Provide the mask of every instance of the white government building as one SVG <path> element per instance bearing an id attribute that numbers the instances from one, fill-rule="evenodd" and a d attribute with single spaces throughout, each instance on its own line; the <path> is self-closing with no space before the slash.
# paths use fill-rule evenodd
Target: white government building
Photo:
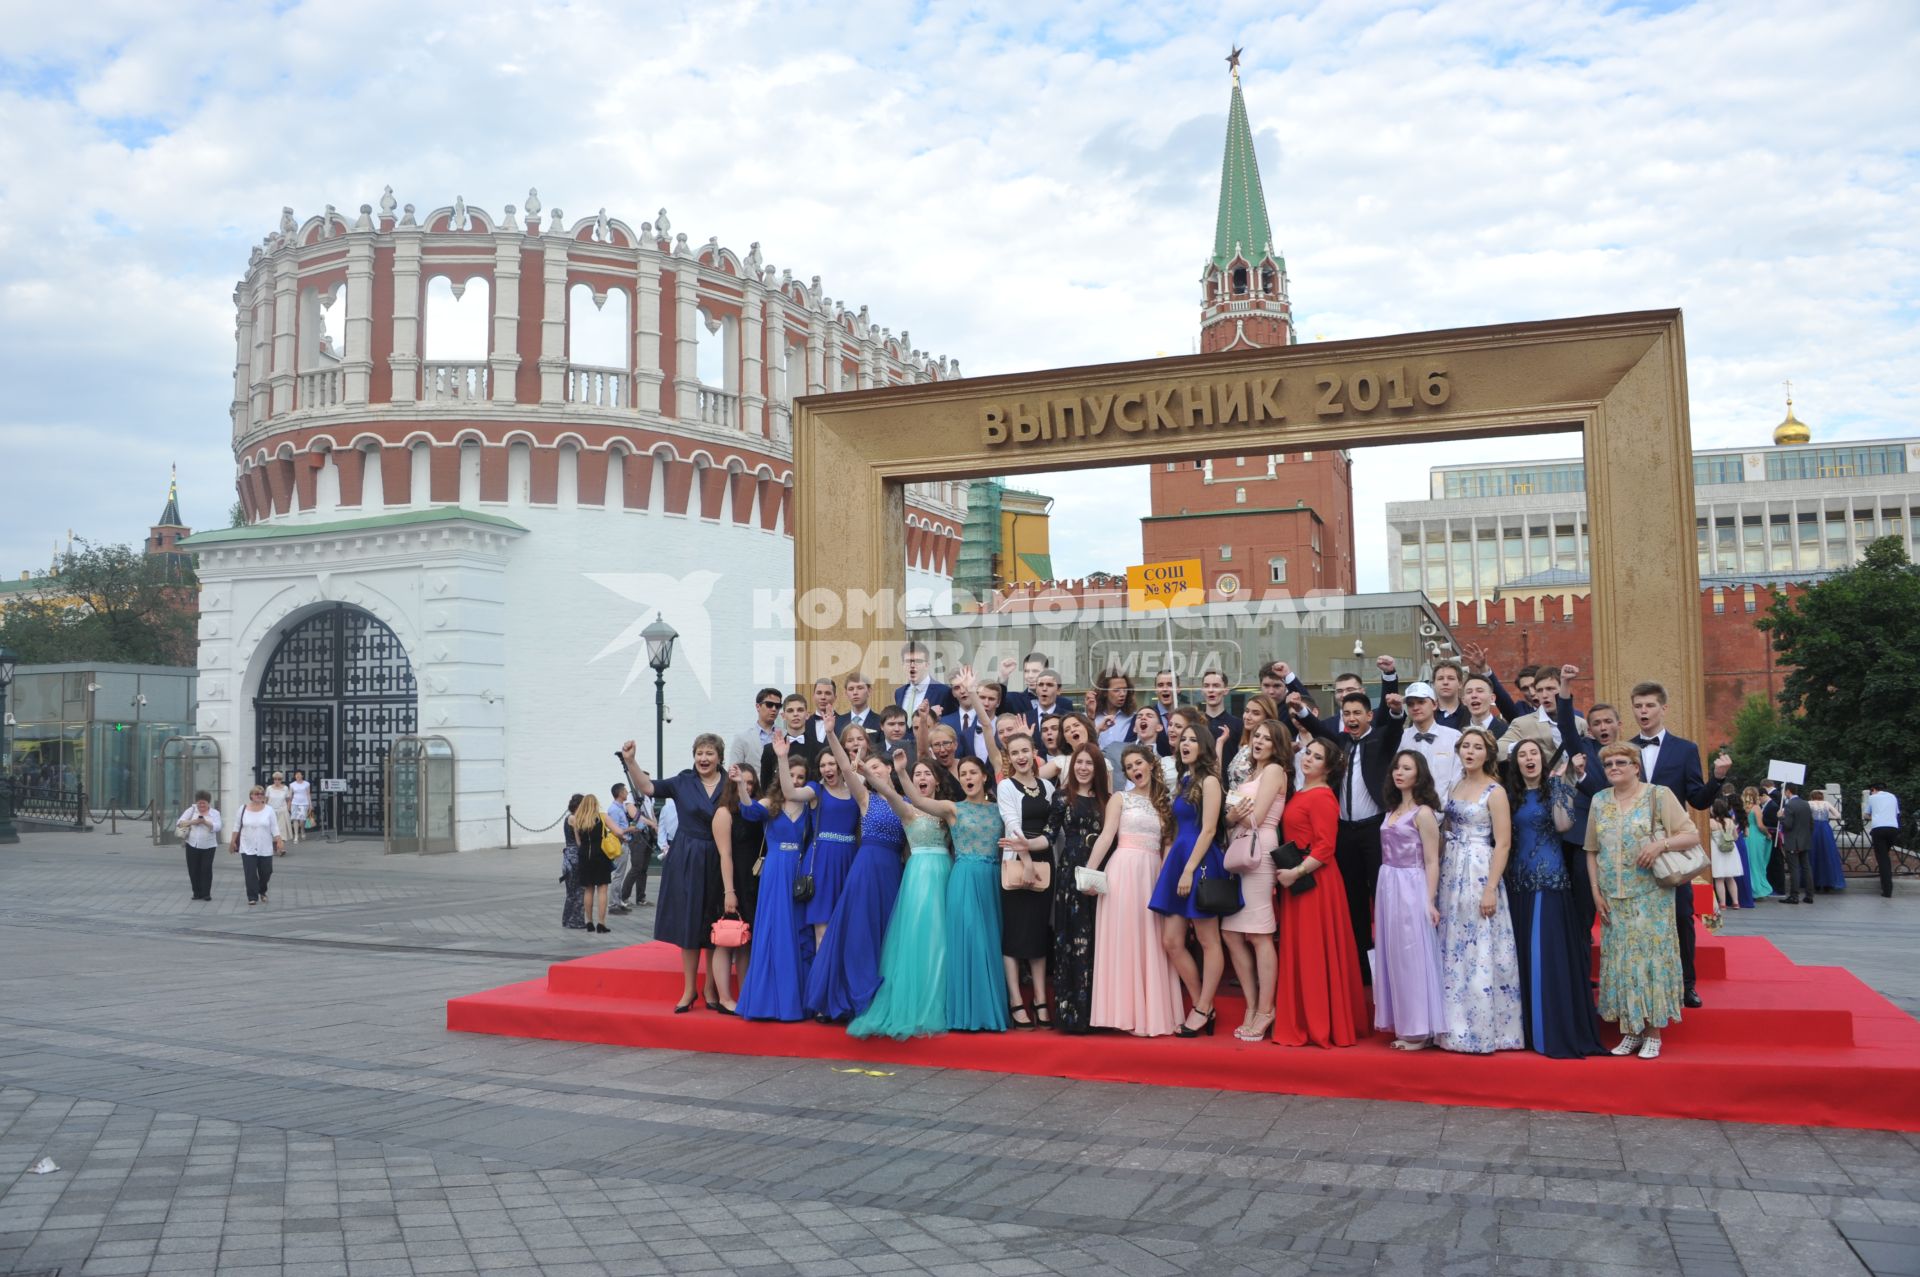
<path id="1" fill-rule="evenodd" d="M 420 216 L 385 193 L 377 206 L 282 223 L 254 252 L 238 288 L 232 432 L 244 526 L 189 537 L 201 575 L 198 749 L 217 756 L 226 801 L 275 768 L 348 783 L 337 814 L 343 833 L 381 832 L 385 759 L 396 740 L 453 760 L 437 770 L 430 820 L 443 845 L 488 846 L 505 842 L 507 805 L 526 826 L 549 826 L 574 790 L 604 790 L 617 777 L 612 749 L 633 736 L 652 765 L 655 695 L 640 630 L 661 615 L 682 637 L 667 676 L 667 765 L 683 767 L 697 730 L 738 731 L 761 681 L 791 685 L 791 628 L 767 602 L 792 586 L 790 404 L 795 395 L 953 378 L 959 370 L 789 272 L 672 230 L 665 211 L 636 228 L 605 214 L 569 222 L 534 194 L 497 216 L 459 201 Z M 965 519 L 966 485 L 953 482 L 908 490 L 908 591 L 947 592 Z M 785 666 L 755 669 L 754 649 Z"/>
<path id="2" fill-rule="evenodd" d="M 1813 444 L 1807 427 L 1794 417 L 1789 399 L 1786 419 L 1775 428 L 1772 448 L 1702 450 L 1694 452 L 1695 549 L 1700 579 L 1708 585 L 1810 581 L 1855 564 L 1869 542 L 1887 535 L 1901 536 L 1920 559 L 1920 438 Z M 1388 549 L 1396 589 L 1423 592 L 1437 604 L 1491 599 L 1495 591 L 1550 590 L 1589 582 L 1589 552 L 1584 462 L 1579 458 L 1433 468 L 1429 500 L 1387 503 Z"/>

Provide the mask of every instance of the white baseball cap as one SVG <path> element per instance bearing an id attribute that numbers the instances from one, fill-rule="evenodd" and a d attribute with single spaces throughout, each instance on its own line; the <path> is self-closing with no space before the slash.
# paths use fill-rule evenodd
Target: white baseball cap
<path id="1" fill-rule="evenodd" d="M 1434 690 L 1430 684 L 1425 682 L 1415 682 L 1405 689 L 1402 699 L 1420 699 L 1437 700 Z"/>

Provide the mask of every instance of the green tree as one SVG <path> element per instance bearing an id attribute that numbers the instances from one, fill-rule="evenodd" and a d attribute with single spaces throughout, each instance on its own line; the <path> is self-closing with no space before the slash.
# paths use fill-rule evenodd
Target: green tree
<path id="1" fill-rule="evenodd" d="M 1858 793 L 1869 781 L 1879 781 L 1902 798 L 1909 836 L 1920 799 L 1920 750 L 1915 747 L 1912 729 L 1914 708 L 1920 701 L 1920 575 L 1899 537 L 1886 537 L 1869 544 L 1861 562 L 1792 598 L 1780 594 L 1758 626 L 1768 633 L 1782 664 L 1790 667 L 1780 701 L 1812 784 L 1840 783 L 1846 789 L 1848 825 L 1858 822 Z"/>
<path id="2" fill-rule="evenodd" d="M 1803 757 L 1804 751 L 1797 734 L 1797 724 L 1785 717 L 1765 693 L 1750 695 L 1734 717 L 1732 742 L 1728 748 L 1734 762 L 1732 775 L 1741 786 L 1756 784 L 1766 777 L 1770 760 L 1778 758 L 1796 762 Z"/>
<path id="3" fill-rule="evenodd" d="M 247 522 L 243 503 L 236 499 L 229 511 L 229 528 L 238 528 L 246 526 Z"/>
<path id="4" fill-rule="evenodd" d="M 149 556 L 127 545 L 97 546 L 77 540 L 50 571 L 38 574 L 35 589 L 15 598 L 0 616 L 0 643 L 15 650 L 23 663 L 91 661 L 188 666 L 195 662 L 198 586 L 189 561 L 170 556 Z"/>

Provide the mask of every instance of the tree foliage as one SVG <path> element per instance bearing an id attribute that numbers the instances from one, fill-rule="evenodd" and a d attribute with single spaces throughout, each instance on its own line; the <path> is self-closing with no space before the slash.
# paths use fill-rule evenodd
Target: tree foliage
<path id="1" fill-rule="evenodd" d="M 196 658 L 198 585 L 188 558 L 162 555 L 150 556 L 127 544 L 98 546 L 77 539 L 49 571 L 36 575 L 36 588 L 14 596 L 0 615 L 0 644 L 13 649 L 24 664 L 85 661 L 190 666 Z"/>
<path id="2" fill-rule="evenodd" d="M 1755 693 L 1747 698 L 1734 718 L 1732 741 L 1728 748 L 1734 762 L 1732 773 L 1742 785 L 1755 784 L 1766 776 L 1771 759 L 1798 761 L 1805 755 L 1796 731 L 1797 723 L 1782 714 L 1778 706 L 1764 693 Z"/>
<path id="3" fill-rule="evenodd" d="M 1840 783 L 1846 791 L 1848 824 L 1855 824 L 1859 791 L 1876 780 L 1900 796 L 1910 832 L 1915 807 L 1920 804 L 1920 749 L 1915 746 L 1913 714 L 1920 697 L 1920 570 L 1911 563 L 1901 537 L 1886 537 L 1872 543 L 1859 564 L 1803 591 L 1796 599 L 1779 594 L 1758 627 L 1767 632 L 1782 663 L 1790 668 L 1782 691 L 1783 727 L 1800 751 L 1794 760 L 1808 763 L 1810 784 Z"/>

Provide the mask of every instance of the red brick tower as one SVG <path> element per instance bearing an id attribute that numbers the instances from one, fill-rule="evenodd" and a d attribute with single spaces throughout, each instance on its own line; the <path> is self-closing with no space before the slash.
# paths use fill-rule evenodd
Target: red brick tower
<path id="1" fill-rule="evenodd" d="M 1256 597 L 1268 591 L 1356 590 L 1351 471 L 1348 453 L 1337 450 L 1219 457 L 1195 462 L 1161 463 L 1150 467 L 1151 515 L 1141 521 L 1144 561 L 1200 558 L 1209 589 L 1228 598 Z M 1240 86 L 1237 49 L 1230 61 L 1233 78 L 1214 245 L 1204 268 L 1200 350 L 1204 353 L 1271 347 L 1295 341 L 1284 258 L 1275 250 L 1250 127 Z"/>

